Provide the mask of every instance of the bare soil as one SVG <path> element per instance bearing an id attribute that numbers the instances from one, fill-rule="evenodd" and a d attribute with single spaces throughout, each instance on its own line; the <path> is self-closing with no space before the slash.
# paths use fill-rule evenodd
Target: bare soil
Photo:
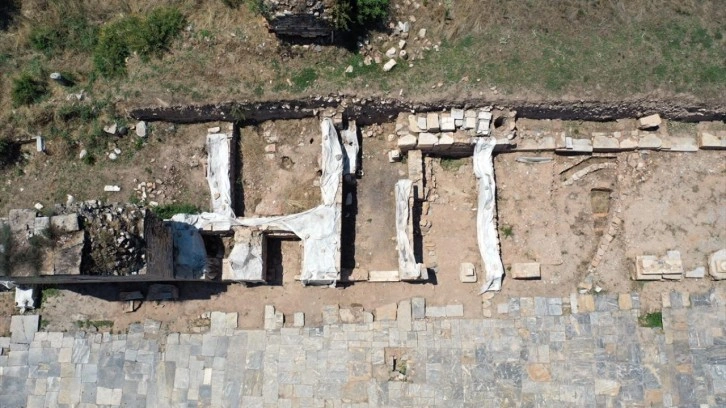
<path id="1" fill-rule="evenodd" d="M 577 290 L 599 245 L 608 218 L 616 215 L 624 220 L 596 271 L 601 290 L 615 292 L 639 291 L 646 308 L 659 309 L 661 293 L 674 289 L 690 292 L 706 290 L 717 285 L 709 279 L 688 279 L 678 282 L 633 282 L 630 277 L 637 254 L 663 255 L 667 250 L 680 250 L 686 271 L 706 264 L 708 255 L 726 244 L 726 165 L 721 152 L 699 151 L 695 153 L 648 152 L 570 156 L 539 154 L 553 159 L 549 162 L 533 164 L 516 162 L 517 157 L 538 155 L 534 153 L 496 154 L 494 161 L 497 184 L 497 205 L 502 258 L 507 269 L 515 262 L 539 262 L 542 266 L 542 280 L 521 281 L 505 277 L 502 292 L 496 295 L 494 301 L 512 296 L 567 296 Z M 394 145 L 386 136 L 393 131 L 393 124 L 384 124 L 371 136 L 363 128 L 362 175 L 357 181 L 352 206 L 344 206 L 344 215 L 355 228 L 353 245 L 343 248 L 343 267 L 352 274 L 338 288 L 304 287 L 294 279 L 300 269 L 302 252 L 299 240 L 280 240 L 270 259 L 271 284 L 254 286 L 189 283 L 179 285 L 183 301 L 160 303 L 146 302 L 134 313 L 123 313 L 115 288 L 95 286 L 69 287 L 44 302 L 40 311 L 51 330 L 72 330 L 77 319 L 114 320 L 113 331 L 123 330 L 131 323 L 149 318 L 162 321 L 170 330 L 191 331 L 200 325 L 202 313 L 215 310 L 240 312 L 240 327 L 262 327 L 263 304 L 273 304 L 291 320 L 292 312 L 305 312 L 308 324 L 320 324 L 322 305 L 337 304 L 344 308 L 358 303 L 368 310 L 415 296 L 424 296 L 430 305 L 463 304 L 466 318 L 482 316 L 479 290 L 484 275 L 476 242 L 476 187 L 471 158 L 452 160 L 430 159 L 433 177 L 426 183 L 431 192 L 428 213 L 422 216 L 422 258 L 432 278 L 426 284 L 359 282 L 370 270 L 392 270 L 397 268 L 394 233 L 395 212 L 393 190 L 396 180 L 407 177 L 407 163 L 389 163 L 385 152 Z M 242 176 L 247 214 L 261 213 L 259 202 L 271 203 L 284 213 L 310 208 L 319 202 L 319 188 L 315 186 L 320 151 L 319 128 L 316 119 L 270 123 L 257 128 L 242 128 Z M 170 163 L 199 151 L 206 130 L 198 126 L 178 132 L 187 139 L 177 139 L 183 155 L 174 155 L 171 147 L 157 151 L 157 166 L 165 156 Z M 628 123 L 597 124 L 554 121 L 522 122 L 522 128 L 560 129 L 575 126 L 586 132 L 630 127 Z M 462 261 L 475 263 L 480 281 L 475 284 L 459 282 L 459 268 Z M 564 183 L 576 171 L 596 163 L 611 163 L 615 166 L 590 173 L 572 184 Z M 275 139 L 275 157 L 266 159 L 264 148 Z M 207 195 L 202 173 L 198 175 L 198 195 Z M 294 161 L 288 169 L 281 159 L 286 156 Z"/>

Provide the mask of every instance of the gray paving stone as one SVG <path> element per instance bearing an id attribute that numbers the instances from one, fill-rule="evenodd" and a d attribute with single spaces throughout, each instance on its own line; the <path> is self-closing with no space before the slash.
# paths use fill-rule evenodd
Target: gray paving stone
<path id="1" fill-rule="evenodd" d="M 15 315 L 11 317 L 10 329 L 11 335 L 10 339 L 12 343 L 27 344 L 31 343 L 35 334 L 38 330 L 39 324 L 39 315 Z"/>

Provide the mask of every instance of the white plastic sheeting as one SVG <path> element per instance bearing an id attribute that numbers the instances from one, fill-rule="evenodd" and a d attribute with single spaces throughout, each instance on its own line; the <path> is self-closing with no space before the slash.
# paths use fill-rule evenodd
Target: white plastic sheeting
<path id="1" fill-rule="evenodd" d="M 350 174 L 355 175 L 357 168 L 357 157 L 359 149 L 359 144 L 357 134 L 357 126 L 355 121 L 350 121 L 347 129 L 341 132 L 341 138 L 346 155 L 344 159 L 343 167 L 344 174 Z"/>
<path id="2" fill-rule="evenodd" d="M 253 233 L 248 229 L 237 229 L 235 232 L 235 243 L 232 250 L 229 255 L 223 262 L 222 279 L 225 280 L 255 282 L 263 282 L 265 279 L 265 272 L 263 255 L 263 241 L 264 239 L 260 233 Z"/>
<path id="3" fill-rule="evenodd" d="M 207 135 L 207 150 L 208 154 L 207 171 L 207 180 L 210 188 L 212 209 L 214 213 L 225 215 L 229 217 L 234 217 L 231 194 L 231 184 L 230 180 L 231 174 L 231 158 L 230 154 L 231 146 L 231 136 L 223 133 Z"/>
<path id="4" fill-rule="evenodd" d="M 495 291 L 501 290 L 502 278 L 504 274 L 504 270 L 500 255 L 500 243 L 496 223 L 496 207 L 495 194 L 496 190 L 492 153 L 496 143 L 496 139 L 492 137 L 482 137 L 477 140 L 474 151 L 474 172 L 478 182 L 477 239 L 486 274 L 486 278 L 480 292 Z"/>
<path id="5" fill-rule="evenodd" d="M 411 216 L 409 204 L 413 182 L 408 179 L 402 179 L 397 182 L 395 186 L 396 210 L 396 231 L 400 278 L 403 280 L 417 279 L 421 277 L 421 265 L 416 262 L 413 247 L 408 234 L 408 230 L 409 220 Z"/>
<path id="6" fill-rule="evenodd" d="M 24 313 L 25 311 L 34 309 L 34 303 L 35 301 L 34 296 L 34 292 L 33 288 L 27 288 L 15 287 L 15 306 L 19 309 L 20 313 Z"/>
<path id="7" fill-rule="evenodd" d="M 212 230 L 220 230 L 225 227 L 244 226 L 291 232 L 302 240 L 304 249 L 300 279 L 305 284 L 334 284 L 339 279 L 340 269 L 340 225 L 341 211 L 339 199 L 339 191 L 343 168 L 344 155 L 332 120 L 324 119 L 320 125 L 323 134 L 322 147 L 322 174 L 320 179 L 321 195 L 323 204 L 301 213 L 275 217 L 251 218 L 236 218 L 220 213 L 204 213 L 196 215 L 178 214 L 172 217 L 172 221 L 187 223 L 199 229 Z M 240 267 L 251 261 L 250 257 L 256 254 L 242 247 L 236 251 L 237 245 L 250 247 L 248 243 L 237 243 L 233 249 L 229 261 Z"/>

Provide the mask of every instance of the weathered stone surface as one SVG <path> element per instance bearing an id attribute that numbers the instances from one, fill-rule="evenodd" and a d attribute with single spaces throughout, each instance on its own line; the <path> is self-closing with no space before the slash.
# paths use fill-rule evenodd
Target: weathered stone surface
<path id="1" fill-rule="evenodd" d="M 678 137 L 672 136 L 668 138 L 669 140 L 670 146 L 669 150 L 675 152 L 695 152 L 699 150 L 699 146 L 695 137 L 683 137 L 685 136 Z"/>
<path id="2" fill-rule="evenodd" d="M 410 150 L 415 149 L 417 145 L 418 139 L 416 136 L 409 134 L 398 138 L 397 145 L 401 152 L 406 152 Z"/>
<path id="3" fill-rule="evenodd" d="M 440 128 L 442 132 L 452 132 L 456 129 L 455 122 L 454 118 L 447 114 L 442 114 L 440 120 Z"/>
<path id="4" fill-rule="evenodd" d="M 642 134 L 638 141 L 638 148 L 641 149 L 660 150 L 663 144 L 663 143 L 661 138 L 654 134 Z"/>
<path id="5" fill-rule="evenodd" d="M 415 297 L 411 299 L 412 309 L 412 315 L 413 319 L 423 319 L 425 316 L 425 298 L 421 297 Z"/>
<path id="6" fill-rule="evenodd" d="M 611 137 L 598 135 L 593 137 L 592 143 L 592 147 L 594 152 L 608 152 L 620 150 L 620 143 L 618 139 L 614 137 Z"/>
<path id="7" fill-rule="evenodd" d="M 412 306 L 410 300 L 405 300 L 398 303 L 397 315 L 398 329 L 405 331 L 412 331 Z"/>
<path id="8" fill-rule="evenodd" d="M 447 317 L 462 317 L 464 316 L 464 312 L 463 305 L 459 304 L 456 304 L 452 305 L 447 305 L 445 308 L 445 312 Z"/>
<path id="9" fill-rule="evenodd" d="M 440 135 L 436 134 L 425 132 L 419 133 L 417 148 L 424 150 L 431 149 L 438 144 L 439 136 Z"/>
<path id="10" fill-rule="evenodd" d="M 143 138 L 147 136 L 146 122 L 144 121 L 140 121 L 136 123 L 135 129 L 137 136 L 138 136 Z"/>
<path id="11" fill-rule="evenodd" d="M 340 321 L 339 305 L 328 305 L 323 307 L 322 316 L 323 324 L 338 324 Z"/>
<path id="12" fill-rule="evenodd" d="M 64 215 L 58 215 L 50 217 L 50 225 L 59 231 L 64 232 L 74 232 L 79 230 L 79 222 L 77 214 L 68 214 Z"/>
<path id="13" fill-rule="evenodd" d="M 651 114 L 653 115 L 646 116 L 638 119 L 638 129 L 643 130 L 647 130 L 654 129 L 658 128 L 661 124 L 661 117 L 657 114 Z"/>
<path id="14" fill-rule="evenodd" d="M 420 127 L 419 129 L 418 123 L 418 119 L 415 115 L 412 114 L 408 115 L 408 128 L 410 132 L 414 133 L 418 133 L 422 131 Z"/>
<path id="15" fill-rule="evenodd" d="M 540 267 L 540 263 L 512 263 L 510 274 L 513 279 L 539 279 L 541 276 Z"/>
<path id="16" fill-rule="evenodd" d="M 388 60 L 383 66 L 383 71 L 387 72 L 394 68 L 397 64 L 396 60 L 392 59 Z"/>
<path id="17" fill-rule="evenodd" d="M 601 379 L 595 378 L 595 395 L 604 395 L 614 397 L 620 393 L 621 388 L 621 384 L 614 380 L 605 379 Z"/>
<path id="18" fill-rule="evenodd" d="M 699 147 L 704 150 L 709 149 L 718 150 L 722 149 L 726 149 L 726 132 L 718 132 L 702 131 L 699 135 Z"/>
<path id="19" fill-rule="evenodd" d="M 461 263 L 460 267 L 459 276 L 461 282 L 468 283 L 472 283 L 477 281 L 477 277 L 475 268 L 474 264 L 470 263 Z"/>
<path id="20" fill-rule="evenodd" d="M 690 271 L 686 271 L 685 273 L 685 277 L 688 278 L 696 278 L 696 279 L 700 278 L 704 278 L 706 273 L 706 268 L 701 266 Z"/>
<path id="21" fill-rule="evenodd" d="M 726 279 L 726 249 L 722 249 L 715 252 L 709 256 L 709 273 L 713 279 L 717 280 L 721 280 Z"/>
<path id="22" fill-rule="evenodd" d="M 368 280 L 370 282 L 397 282 L 401 280 L 400 275 L 398 270 L 390 270 L 386 271 L 369 271 Z"/>
<path id="23" fill-rule="evenodd" d="M 11 342 L 21 344 L 30 344 L 39 328 L 39 315 L 15 315 L 11 317 L 10 331 L 11 333 Z"/>
<path id="24" fill-rule="evenodd" d="M 426 122 L 427 126 L 426 129 L 430 132 L 436 132 L 440 131 L 439 117 L 439 113 L 431 112 L 427 114 L 426 118 Z"/>
<path id="25" fill-rule="evenodd" d="M 293 316 L 293 327 L 303 327 L 305 324 L 305 316 L 303 312 L 295 312 Z"/>
<path id="26" fill-rule="evenodd" d="M 552 377 L 547 365 L 543 364 L 528 364 L 526 368 L 528 376 L 532 381 L 539 382 L 547 382 L 551 381 Z"/>
<path id="27" fill-rule="evenodd" d="M 446 307 L 444 306 L 435 306 L 427 305 L 426 308 L 425 316 L 428 317 L 434 318 L 441 317 L 446 317 Z"/>
<path id="28" fill-rule="evenodd" d="M 375 319 L 379 321 L 388 320 L 396 320 L 397 312 L 397 308 L 398 308 L 397 304 L 393 303 L 376 308 L 374 312 Z"/>

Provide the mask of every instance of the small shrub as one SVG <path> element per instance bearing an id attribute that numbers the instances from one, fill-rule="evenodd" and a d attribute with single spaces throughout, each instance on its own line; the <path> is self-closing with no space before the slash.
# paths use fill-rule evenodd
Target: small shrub
<path id="1" fill-rule="evenodd" d="M 345 31 L 349 29 L 349 26 L 352 22 L 352 16 L 351 18 L 353 12 L 352 7 L 350 0 L 337 0 L 333 6 L 331 10 L 331 17 L 333 25 L 336 29 Z"/>
<path id="2" fill-rule="evenodd" d="M 75 104 L 63 105 L 56 111 L 56 118 L 62 121 L 68 122 L 76 119 L 85 122 L 95 119 L 98 115 L 98 113 L 94 106 L 87 104 Z"/>
<path id="3" fill-rule="evenodd" d="M 513 236 L 514 235 L 513 231 L 513 227 L 509 225 L 505 225 L 502 229 L 503 236 L 506 238 L 509 238 Z"/>
<path id="4" fill-rule="evenodd" d="M 465 164 L 465 159 L 445 158 L 446 157 L 440 159 L 440 164 L 443 169 L 447 171 L 454 171 L 454 172 L 459 170 L 459 168 Z"/>
<path id="5" fill-rule="evenodd" d="M 118 77 L 126 74 L 126 58 L 136 51 L 143 60 L 147 60 L 152 56 L 159 56 L 168 49 L 172 41 L 181 31 L 186 23 L 185 18 L 178 9 L 168 7 L 161 7 L 151 11 L 145 19 L 138 16 L 128 16 L 109 24 L 101 29 L 93 57 L 94 65 L 101 75 L 108 78 Z"/>
<path id="6" fill-rule="evenodd" d="M 0 139 L 0 169 L 15 162 L 20 158 L 20 145 L 17 143 L 8 139 Z"/>
<path id="7" fill-rule="evenodd" d="M 642 327 L 653 328 L 662 328 L 663 326 L 662 316 L 662 312 L 658 311 L 659 312 L 655 312 L 649 313 L 644 315 L 639 318 L 639 322 Z"/>
<path id="8" fill-rule="evenodd" d="M 174 214 L 197 214 L 202 211 L 196 206 L 191 204 L 185 203 L 177 203 L 175 204 L 171 204 L 155 207 L 152 210 L 157 216 L 163 219 L 167 219 L 171 218 Z"/>
<path id="9" fill-rule="evenodd" d="M 356 3 L 357 8 L 356 19 L 359 24 L 365 26 L 365 25 L 376 24 L 383 22 L 388 18 L 390 6 L 390 0 L 357 0 Z"/>
<path id="10" fill-rule="evenodd" d="M 29 35 L 29 43 L 32 48 L 45 54 L 50 55 L 58 51 L 63 48 L 63 33 L 53 27 L 43 26 L 34 26 Z"/>
<path id="11" fill-rule="evenodd" d="M 14 106 L 30 105 L 38 102 L 45 98 L 49 93 L 48 87 L 45 81 L 38 80 L 28 73 L 23 73 L 17 78 L 13 80 L 13 84 L 11 94 Z"/>

